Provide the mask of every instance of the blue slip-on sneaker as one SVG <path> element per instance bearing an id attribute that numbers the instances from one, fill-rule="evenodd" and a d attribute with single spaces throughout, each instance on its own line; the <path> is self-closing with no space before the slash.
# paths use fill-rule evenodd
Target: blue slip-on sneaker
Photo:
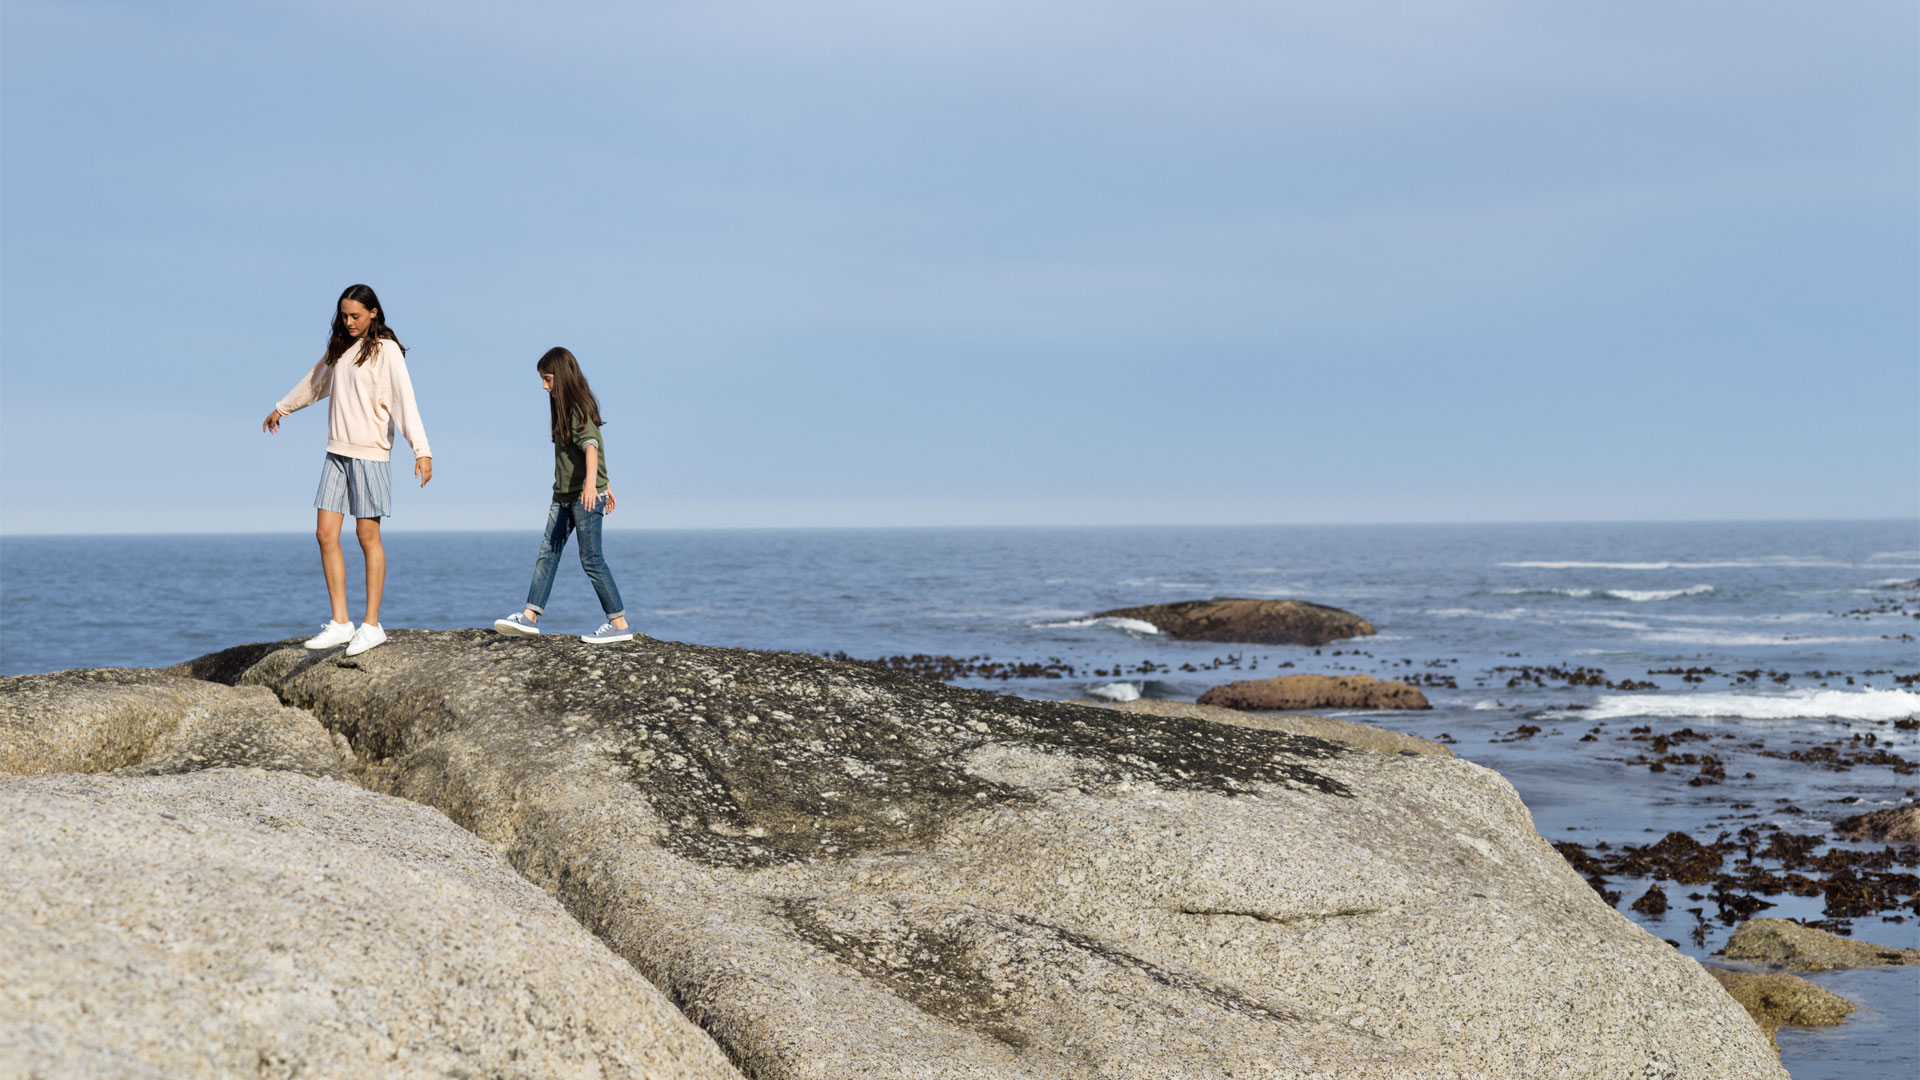
<path id="1" fill-rule="evenodd" d="M 582 635 L 581 640 L 589 643 L 600 644 L 633 640 L 634 632 L 630 627 L 625 629 L 615 628 L 611 622 L 605 622 L 591 635 Z"/>
<path id="2" fill-rule="evenodd" d="M 507 617 L 495 620 L 493 627 L 497 632 L 508 635 L 529 636 L 538 636 L 541 632 L 536 625 L 525 617 L 524 611 L 518 611 Z"/>

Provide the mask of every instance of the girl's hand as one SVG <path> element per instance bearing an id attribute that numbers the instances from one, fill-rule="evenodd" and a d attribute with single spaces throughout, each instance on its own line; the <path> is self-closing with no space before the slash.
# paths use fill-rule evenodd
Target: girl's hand
<path id="1" fill-rule="evenodd" d="M 613 513 L 616 507 L 616 500 L 614 495 L 610 489 L 605 498 L 606 504 L 605 513 L 609 515 Z"/>
<path id="2" fill-rule="evenodd" d="M 277 433 L 281 419 L 285 414 L 281 413 L 276 407 L 267 417 L 262 426 L 263 433 Z"/>
<path id="3" fill-rule="evenodd" d="M 600 497 L 591 483 L 583 489 L 581 496 L 581 504 L 590 512 L 594 511 L 598 504 Z"/>
<path id="4" fill-rule="evenodd" d="M 432 459 L 428 457 L 421 457 L 415 459 L 414 473 L 419 479 L 422 488 L 431 480 L 433 473 Z"/>

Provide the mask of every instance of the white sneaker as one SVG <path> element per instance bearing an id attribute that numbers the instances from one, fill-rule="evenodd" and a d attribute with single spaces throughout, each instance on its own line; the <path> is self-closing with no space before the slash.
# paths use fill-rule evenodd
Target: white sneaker
<path id="1" fill-rule="evenodd" d="M 617 628 L 609 621 L 601 625 L 597 631 L 589 635 L 582 635 L 582 640 L 588 643 L 601 644 L 633 640 L 634 632 L 631 627 L 624 629 Z"/>
<path id="2" fill-rule="evenodd" d="M 321 633 L 305 641 L 305 648 L 316 650 L 330 648 L 347 642 L 355 636 L 355 628 L 351 621 L 343 622 L 329 622 L 323 624 Z"/>
<path id="3" fill-rule="evenodd" d="M 344 654 L 349 657 L 361 654 L 384 643 L 387 639 L 383 629 L 376 624 L 364 623 L 353 634 Z"/>
<path id="4" fill-rule="evenodd" d="M 509 635 L 532 636 L 542 633 L 534 623 L 526 619 L 524 612 L 516 612 L 507 617 L 495 620 L 493 626 L 496 632 Z"/>

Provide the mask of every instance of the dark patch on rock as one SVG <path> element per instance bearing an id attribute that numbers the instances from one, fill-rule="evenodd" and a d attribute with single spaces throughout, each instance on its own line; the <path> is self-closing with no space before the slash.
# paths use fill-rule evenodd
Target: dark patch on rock
<path id="1" fill-rule="evenodd" d="M 1124 618 L 1144 621 L 1176 639 L 1265 644 L 1290 644 L 1316 646 L 1347 638 L 1372 635 L 1376 632 L 1368 621 L 1352 613 L 1326 605 L 1296 600 L 1263 600 L 1236 598 L 1221 598 L 1115 609 L 1098 613 L 1095 618 Z"/>
<path id="2" fill-rule="evenodd" d="M 1276 783 L 1349 797 L 1346 786 L 1311 769 L 1311 763 L 1353 752 L 1338 744 L 1306 736 L 1238 728 L 1175 717 L 1135 716 L 1055 702 L 1029 701 L 952 687 L 882 668 L 798 654 L 760 653 L 649 641 L 608 649 L 561 637 L 521 639 L 473 631 L 393 632 L 387 645 L 350 661 L 297 648 L 228 650 L 182 665 L 198 677 L 264 683 L 343 734 L 377 775 L 387 762 L 421 751 L 442 731 L 504 726 L 561 744 L 588 741 L 645 796 L 670 829 L 665 847 L 711 865 L 754 867 L 918 844 L 956 815 L 1026 798 L 1018 790 L 977 777 L 965 768 L 964 755 L 986 744 L 1022 746 L 1074 759 L 1074 783 L 1089 790 L 1143 781 L 1168 788 L 1238 794 Z"/>

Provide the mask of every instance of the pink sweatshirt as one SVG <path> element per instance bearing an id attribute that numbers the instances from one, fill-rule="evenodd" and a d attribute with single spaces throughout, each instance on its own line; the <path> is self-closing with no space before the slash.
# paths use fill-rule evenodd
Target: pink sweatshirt
<path id="1" fill-rule="evenodd" d="M 418 459 L 432 456 L 401 349 L 392 339 L 380 339 L 375 357 L 356 367 L 361 346 L 351 348 L 331 367 L 323 359 L 275 406 L 281 414 L 290 414 L 325 397 L 329 399 L 327 452 L 350 458 L 388 461 L 396 423 Z"/>

